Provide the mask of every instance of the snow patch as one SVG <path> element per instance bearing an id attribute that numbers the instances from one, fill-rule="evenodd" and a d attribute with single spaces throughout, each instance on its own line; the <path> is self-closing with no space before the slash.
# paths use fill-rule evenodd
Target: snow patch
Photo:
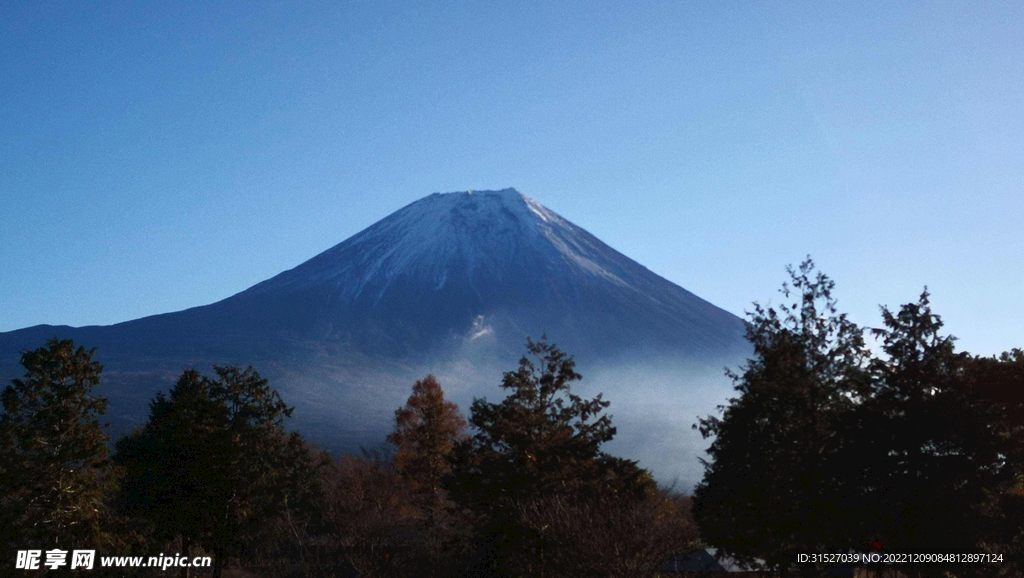
<path id="1" fill-rule="evenodd" d="M 485 319 L 483 315 L 478 315 L 475 319 L 469 333 L 469 341 L 474 341 L 480 338 L 486 337 L 494 334 L 494 329 L 492 326 L 485 324 Z"/>

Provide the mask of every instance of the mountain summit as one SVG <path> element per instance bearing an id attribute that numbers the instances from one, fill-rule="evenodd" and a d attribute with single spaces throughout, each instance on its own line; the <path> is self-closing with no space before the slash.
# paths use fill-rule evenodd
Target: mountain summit
<path id="1" fill-rule="evenodd" d="M 390 413 L 406 399 L 409 385 L 425 371 L 443 374 L 444 368 L 472 368 L 448 379 L 463 403 L 496 387 L 501 372 L 478 373 L 484 368 L 512 369 L 527 336 L 545 336 L 578 359 L 582 371 L 598 365 L 639 368 L 669 360 L 716 370 L 747 353 L 743 321 L 641 266 L 566 219 L 513 189 L 432 194 L 408 205 L 304 263 L 217 303 L 102 327 L 39 326 L 0 334 L 0 380 L 17 376 L 20 351 L 36 348 L 55 335 L 98 350 L 97 357 L 106 367 L 102 392 L 111 399 L 111 416 L 117 433 L 144 419 L 152 394 L 169 388 L 184 366 L 208 370 L 211 364 L 254 364 L 296 408 L 296 425 L 329 447 L 348 449 L 380 441 L 390 426 Z M 633 391 L 608 391 L 609 399 L 626 399 Z"/>
<path id="2" fill-rule="evenodd" d="M 615 355 L 643 347 L 658 353 L 703 357 L 735 351 L 743 333 L 742 321 L 630 260 L 571 222 L 514 189 L 432 194 L 399 210 L 352 237 L 297 266 L 201 312 L 202 324 L 215 323 L 225 330 L 337 339 L 370 354 L 404 355 L 438 351 L 474 337 L 488 336 L 518 351 L 526 335 L 547 335 L 579 355 Z"/>

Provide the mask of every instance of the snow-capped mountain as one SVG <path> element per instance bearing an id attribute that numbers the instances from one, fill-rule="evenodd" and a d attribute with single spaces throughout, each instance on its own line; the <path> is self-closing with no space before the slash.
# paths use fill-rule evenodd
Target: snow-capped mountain
<path id="1" fill-rule="evenodd" d="M 744 330 L 740 320 L 647 270 L 565 219 L 513 189 L 430 195 L 405 207 L 336 246 L 291 269 L 196 314 L 227 329 L 333 339 L 352 345 L 366 354 L 408 355 L 423 352 L 435 353 L 460 343 L 461 339 L 487 336 L 518 349 L 526 336 L 546 334 L 580 356 L 618 354 L 645 347 L 653 352 L 702 357 L 735 350 Z"/>
<path id="2" fill-rule="evenodd" d="M 348 446 L 380 440 L 390 426 L 390 412 L 403 401 L 418 371 L 450 372 L 457 394 L 497 396 L 497 371 L 491 383 L 477 385 L 465 364 L 513 369 L 526 337 L 544 335 L 578 358 L 582 372 L 588 364 L 637 363 L 654 359 L 673 359 L 718 368 L 747 352 L 742 320 L 642 267 L 559 215 L 513 189 L 434 194 L 418 200 L 294 268 L 214 304 L 107 326 L 78 328 L 41 326 L 0 334 L 0 378 L 18 375 L 18 352 L 42 345 L 49 336 L 69 337 L 83 345 L 100 347 L 97 356 L 107 367 L 103 392 L 110 397 L 114 423 L 123 427 L 146 418 L 146 403 L 158 389 L 167 389 L 182 367 L 234 363 L 255 365 L 297 408 L 298 427 L 331 433 L 310 435 L 330 445 Z M 606 391 L 609 400 L 630 393 Z"/>

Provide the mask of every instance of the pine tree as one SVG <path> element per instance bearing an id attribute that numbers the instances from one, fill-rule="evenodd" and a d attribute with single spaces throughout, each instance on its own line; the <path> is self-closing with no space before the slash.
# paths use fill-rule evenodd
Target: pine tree
<path id="1" fill-rule="evenodd" d="M 77 349 L 72 341 L 53 338 L 43 347 L 23 354 L 20 360 L 26 372 L 22 379 L 14 379 L 2 394 L 3 414 L 0 418 L 0 543 L 7 547 L 23 546 L 33 548 L 76 547 L 103 548 L 111 538 L 105 533 L 104 522 L 109 516 L 108 499 L 114 483 L 106 443 L 108 439 L 99 420 L 106 410 L 108 400 L 91 392 L 99 384 L 102 365 L 93 360 L 94 350 Z"/>

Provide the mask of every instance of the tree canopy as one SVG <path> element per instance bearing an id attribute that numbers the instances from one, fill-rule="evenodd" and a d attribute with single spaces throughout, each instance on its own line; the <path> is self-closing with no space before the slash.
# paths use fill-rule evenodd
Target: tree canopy
<path id="1" fill-rule="evenodd" d="M 711 441 L 704 476 L 695 493 L 695 515 L 704 539 L 725 554 L 748 560 L 756 556 L 781 569 L 792 565 L 798 553 L 882 550 L 914 553 L 974 550 L 1008 544 L 1021 534 L 1021 521 L 1008 522 L 1022 470 L 1020 438 L 1024 381 L 1020 354 L 1005 354 L 998 358 L 979 358 L 956 352 L 953 337 L 942 334 L 942 319 L 932 311 L 928 293 L 894 311 L 882 307 L 883 327 L 871 330 L 881 346 L 876 354 L 865 348 L 862 329 L 837 312 L 833 283 L 807 260 L 796 270 L 789 269 L 791 281 L 782 287 L 783 303 L 774 308 L 755 305 L 747 330 L 755 354 L 734 378 L 737 396 L 721 409 L 721 415 L 703 418 L 696 427 Z"/>
<path id="2" fill-rule="evenodd" d="M 187 549 L 189 543 L 199 543 L 215 555 L 215 576 L 220 574 L 229 556 L 236 553 L 261 530 L 261 526 L 295 500 L 314 475 L 301 467 L 311 465 L 299 434 L 285 434 L 283 422 L 293 411 L 253 368 L 215 367 L 216 379 L 204 377 L 194 370 L 186 370 L 168 396 L 160 395 L 152 402 L 149 420 L 141 430 L 119 441 L 117 459 L 126 468 L 126 500 L 130 510 L 151 520 L 164 539 L 180 535 Z"/>
<path id="3" fill-rule="evenodd" d="M 455 499 L 480 517 L 478 552 L 483 568 L 501 575 L 518 576 L 551 575 L 554 558 L 544 553 L 556 545 L 537 523 L 536 508 L 550 498 L 561 497 L 574 503 L 585 498 L 625 496 L 638 497 L 653 490 L 653 480 L 636 463 L 604 454 L 600 446 L 614 437 L 616 431 L 605 411 L 609 404 L 599 395 L 589 400 L 572 393 L 571 384 L 579 378 L 573 358 L 549 342 L 527 340 L 527 355 L 520 360 L 518 370 L 506 372 L 500 385 L 509 394 L 497 404 L 479 398 L 472 403 L 470 422 L 476 433 L 457 447 L 455 466 L 449 483 Z"/>
<path id="4" fill-rule="evenodd" d="M 476 433 L 461 446 L 461 481 L 476 497 L 492 504 L 544 495 L 575 492 L 598 486 L 616 488 L 641 479 L 643 474 L 634 463 L 607 455 L 600 448 L 617 433 L 610 416 L 603 413 L 609 404 L 600 394 L 589 400 L 572 393 L 571 384 L 582 377 L 576 372 L 573 358 L 545 340 L 538 342 L 527 340 L 527 355 L 520 360 L 518 369 L 504 374 L 501 387 L 509 393 L 501 402 L 493 403 L 479 398 L 472 403 L 470 422 Z"/>
<path id="5" fill-rule="evenodd" d="M 440 493 L 443 477 L 451 470 L 451 461 L 456 443 L 465 438 L 466 421 L 460 413 L 456 404 L 445 400 L 443 390 L 433 375 L 428 375 L 423 379 L 415 382 L 406 404 L 395 411 L 395 428 L 387 438 L 397 449 L 394 459 L 397 470 L 415 489 L 431 494 Z"/>
<path id="6" fill-rule="evenodd" d="M 99 384 L 102 365 L 93 359 L 95 351 L 75 346 L 72 341 L 53 338 L 44 347 L 23 353 L 20 360 L 26 371 L 23 378 L 13 380 L 1 395 L 4 411 L 0 419 L 0 542 L 7 547 L 67 547 L 73 544 L 105 544 L 110 540 L 102 524 L 110 515 L 107 500 L 114 483 L 106 444 L 108 439 L 99 420 L 107 408 L 107 400 L 91 392 Z"/>
<path id="7" fill-rule="evenodd" d="M 720 415 L 701 419 L 698 427 L 704 436 L 712 438 L 705 474 L 695 493 L 695 515 L 705 539 L 726 554 L 743 559 L 758 557 L 775 564 L 791 563 L 797 553 L 849 547 L 840 511 L 846 487 L 834 482 L 843 479 L 844 464 L 838 457 L 843 444 L 837 433 L 866 380 L 867 352 L 860 328 L 837 312 L 833 281 L 815 269 L 809 259 L 797 270 L 789 269 L 791 281 L 782 287 L 783 303 L 774 308 L 756 304 L 746 333 L 755 350 L 740 374 L 732 374 L 737 394 Z"/>

